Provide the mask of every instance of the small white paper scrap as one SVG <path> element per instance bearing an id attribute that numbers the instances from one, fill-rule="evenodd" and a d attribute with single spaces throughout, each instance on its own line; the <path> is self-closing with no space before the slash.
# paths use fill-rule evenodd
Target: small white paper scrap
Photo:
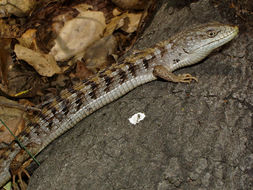
<path id="1" fill-rule="evenodd" d="M 141 121 L 145 118 L 145 114 L 143 113 L 137 113 L 135 114 L 131 117 L 129 118 L 129 122 L 134 125 L 135 125 Z"/>

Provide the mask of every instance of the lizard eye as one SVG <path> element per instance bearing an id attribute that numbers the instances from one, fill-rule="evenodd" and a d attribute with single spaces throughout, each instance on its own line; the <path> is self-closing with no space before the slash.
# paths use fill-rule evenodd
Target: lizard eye
<path id="1" fill-rule="evenodd" d="M 208 30 L 207 33 L 208 37 L 212 38 L 216 36 L 216 35 L 219 33 L 213 30 Z"/>

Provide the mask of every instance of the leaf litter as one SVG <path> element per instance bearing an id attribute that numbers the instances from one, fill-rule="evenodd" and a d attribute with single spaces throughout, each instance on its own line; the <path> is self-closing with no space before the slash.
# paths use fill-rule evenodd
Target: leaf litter
<path id="1" fill-rule="evenodd" d="M 123 3 L 119 1 L 111 1 L 85 0 L 73 1 L 63 0 L 59 1 L 53 0 L 8 0 L 4 1 L 0 1 L 0 89 L 2 96 L 0 96 L 0 117 L 8 126 L 16 136 L 25 128 L 25 122 L 31 113 L 21 108 L 25 107 L 24 104 L 36 105 L 40 105 L 49 98 L 58 94 L 63 89 L 67 88 L 72 85 L 93 75 L 114 63 L 130 48 L 144 27 L 143 22 L 150 14 L 149 8 L 155 9 L 152 3 L 144 3 L 140 0 L 131 1 L 126 1 Z M 14 139 L 3 126 L 0 126 L 0 147 L 4 147 Z M 151 0 L 148 2 L 156 2 Z"/>

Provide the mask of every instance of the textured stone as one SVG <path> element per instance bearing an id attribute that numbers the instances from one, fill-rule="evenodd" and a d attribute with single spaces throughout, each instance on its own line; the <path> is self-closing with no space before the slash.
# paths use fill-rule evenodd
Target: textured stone
<path id="1" fill-rule="evenodd" d="M 199 78 L 199 83 L 183 84 L 175 84 L 162 81 L 157 81 L 146 84 L 134 90 L 118 100 L 104 107 L 82 121 L 74 128 L 59 138 L 38 156 L 38 160 L 44 160 L 40 167 L 36 170 L 30 180 L 29 189 L 157 189 L 161 190 L 178 189 L 252 189 L 253 183 L 253 155 L 253 132 L 252 128 L 253 94 L 252 78 L 253 74 L 252 64 L 245 55 L 252 54 L 248 45 L 253 43 L 249 28 L 242 33 L 239 37 L 212 54 L 198 65 L 180 70 L 175 73 L 191 73 Z M 164 0 L 160 8 L 136 45 L 137 49 L 142 49 L 167 38 L 182 29 L 193 24 L 214 21 L 226 22 L 228 18 L 214 7 L 201 12 L 201 8 L 213 6 L 205 0 L 197 1 L 193 4 L 178 8 L 174 6 L 172 14 L 168 1 Z M 145 119 L 134 126 L 129 123 L 128 118 L 138 112 L 146 113 Z M 193 10 L 189 8 L 194 6 Z"/>

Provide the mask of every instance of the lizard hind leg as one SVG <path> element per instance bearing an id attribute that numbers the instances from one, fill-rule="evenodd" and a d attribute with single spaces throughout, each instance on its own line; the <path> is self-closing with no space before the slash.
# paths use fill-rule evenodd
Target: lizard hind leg
<path id="1" fill-rule="evenodd" d="M 154 76 L 161 78 L 167 81 L 175 82 L 179 82 L 188 83 L 192 82 L 193 80 L 197 81 L 199 80 L 195 77 L 189 74 L 186 74 L 176 75 L 169 71 L 168 70 L 167 68 L 161 65 L 157 65 L 159 66 L 155 66 L 153 72 Z"/>
<path id="2" fill-rule="evenodd" d="M 28 178 L 29 180 L 30 176 L 26 169 L 29 166 L 33 159 L 32 159 L 24 149 L 21 149 L 12 161 L 10 165 L 10 171 L 12 175 L 12 180 L 14 188 L 14 189 L 18 189 L 18 184 L 21 189 L 21 190 L 25 190 L 26 188 L 26 184 L 23 179 L 22 174 L 25 174 Z M 31 154 L 36 154 L 39 146 L 37 145 L 39 144 L 31 143 L 27 145 L 26 144 L 26 148 L 30 151 Z M 16 182 L 16 175 L 18 178 L 18 183 L 17 185 Z"/>
<path id="3" fill-rule="evenodd" d="M 21 190 L 25 190 L 27 189 L 27 185 L 24 181 L 22 177 L 23 172 L 28 178 L 29 179 L 30 179 L 30 175 L 26 169 L 25 168 L 29 166 L 32 161 L 32 159 L 30 159 L 28 160 L 23 164 L 22 165 L 19 169 L 15 171 L 16 172 L 12 174 L 12 180 L 13 188 L 14 190 L 18 190 L 19 188 L 18 189 L 18 184 L 19 184 Z M 18 178 L 18 183 L 17 185 L 16 182 L 16 175 Z"/>

